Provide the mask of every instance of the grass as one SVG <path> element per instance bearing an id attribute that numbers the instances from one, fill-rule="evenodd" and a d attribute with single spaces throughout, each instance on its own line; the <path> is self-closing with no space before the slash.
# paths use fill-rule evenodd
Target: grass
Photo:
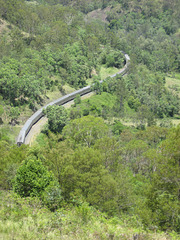
<path id="1" fill-rule="evenodd" d="M 100 239 L 107 240 L 111 239 L 118 240 L 132 240 L 133 236 L 137 235 L 139 240 L 148 240 L 152 239 L 157 240 L 172 240 L 179 239 L 179 235 L 175 233 L 158 233 L 151 231 L 145 231 L 142 226 L 136 218 L 124 218 L 122 215 L 121 219 L 114 217 L 110 218 L 97 210 L 91 207 L 86 203 L 82 203 L 78 206 L 67 206 L 58 210 L 55 212 L 51 212 L 41 204 L 41 203 L 38 199 L 24 198 L 19 198 L 11 192 L 0 191 L 0 239 L 5 240 L 21 240 L 28 239 L 26 240 L 43 239 L 52 240 L 57 239 L 80 240 L 78 239 L 85 240 L 93 239 L 102 240 Z"/>
<path id="2" fill-rule="evenodd" d="M 166 85 L 164 85 L 172 91 L 172 92 L 177 93 L 180 97 L 180 73 L 176 73 L 172 74 L 170 77 L 170 75 L 166 77 Z"/>
<path id="3" fill-rule="evenodd" d="M 51 102 L 52 101 L 57 99 L 63 96 L 63 94 L 59 91 L 57 87 L 54 87 L 53 90 L 49 91 L 47 91 L 46 96 L 47 98 L 45 100 L 43 105 L 45 105 Z M 63 87 L 63 88 L 65 92 L 65 94 L 68 94 L 76 90 L 67 84 L 66 83 Z"/>
<path id="4" fill-rule="evenodd" d="M 63 86 L 63 87 L 65 90 L 66 94 L 68 94 L 76 90 L 70 86 L 66 84 L 66 85 Z"/>
<path id="5" fill-rule="evenodd" d="M 0 135 L 1 140 L 5 140 L 9 142 L 11 144 L 15 144 L 15 140 L 17 137 L 21 128 L 20 126 L 13 126 L 13 127 L 10 125 L 6 125 L 8 124 L 0 126 Z"/>
<path id="6" fill-rule="evenodd" d="M 116 67 L 111 67 L 107 68 L 104 66 L 102 66 L 100 70 L 100 75 L 102 80 L 108 77 L 109 76 L 110 76 L 118 72 L 120 69 L 114 68 Z"/>
<path id="7" fill-rule="evenodd" d="M 47 128 L 47 126 L 46 124 L 43 128 L 43 129 L 40 134 L 36 137 L 34 143 L 33 141 L 33 146 L 34 146 L 38 145 L 41 149 L 41 147 L 45 147 L 47 145 L 47 141 L 48 139 L 47 135 L 43 133 L 43 130 Z"/>
<path id="8" fill-rule="evenodd" d="M 46 94 L 47 99 L 46 99 L 44 104 L 42 105 L 45 105 L 49 103 L 54 100 L 63 96 L 61 92 L 56 88 L 55 87 L 54 91 L 48 91 Z"/>
<path id="9" fill-rule="evenodd" d="M 81 110 L 83 113 L 83 110 L 88 109 L 89 109 L 89 111 L 97 112 L 101 112 L 104 106 L 110 111 L 114 104 L 115 104 L 116 98 L 116 97 L 111 94 L 104 92 L 100 95 L 94 95 L 87 99 L 82 100 L 81 103 L 76 106 L 76 109 Z"/>
<path id="10" fill-rule="evenodd" d="M 104 105 L 105 106 L 109 106 L 109 108 L 112 108 L 115 103 L 116 97 L 111 94 L 104 92 L 100 95 L 95 95 L 93 96 L 89 99 L 84 100 L 85 103 L 89 103 L 91 105 L 97 105 L 95 106 L 100 107 Z"/>
<path id="11" fill-rule="evenodd" d="M 169 121 L 169 125 L 172 126 L 176 126 L 180 124 L 180 119 L 170 118 L 166 118 L 168 119 L 157 119 L 157 124 L 158 126 L 166 120 L 168 123 Z"/>
<path id="12" fill-rule="evenodd" d="M 113 67 L 106 68 L 106 66 L 104 65 L 102 66 L 101 66 L 100 70 L 100 74 L 99 72 L 101 79 L 102 80 L 103 80 L 112 75 L 118 72 L 120 69 Z M 86 80 L 87 84 L 90 85 L 93 83 L 93 78 L 90 78 Z"/>
<path id="13" fill-rule="evenodd" d="M 172 119 L 171 122 L 172 120 L 172 124 L 176 126 L 180 124 L 180 119 Z"/>

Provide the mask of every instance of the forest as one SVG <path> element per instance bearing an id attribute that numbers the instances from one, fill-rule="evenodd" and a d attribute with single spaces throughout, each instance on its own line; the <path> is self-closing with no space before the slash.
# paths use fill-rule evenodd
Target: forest
<path id="1" fill-rule="evenodd" d="M 0 204 L 0 238 L 5 239 L 150 239 L 168 239 L 172 240 L 180 238 L 180 5 L 178 0 L 110 0 L 38 0 L 34 1 L 16 0 L 0 0 Z M 93 95 L 83 100 L 77 95 L 71 107 L 50 106 L 43 111 L 47 118 L 47 122 L 31 144 L 18 147 L 16 141 L 19 131 L 31 115 L 40 108 L 53 100 L 88 85 L 92 85 Z M 124 52 L 131 56 L 127 74 L 123 76 L 109 77 L 124 67 L 125 61 Z M 100 85 L 99 80 L 105 80 Z"/>

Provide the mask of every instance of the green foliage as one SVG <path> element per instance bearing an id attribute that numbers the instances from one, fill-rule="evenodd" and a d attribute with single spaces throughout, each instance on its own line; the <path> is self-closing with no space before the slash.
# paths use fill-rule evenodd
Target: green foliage
<path id="1" fill-rule="evenodd" d="M 3 107 L 4 106 L 0 105 L 0 115 L 1 117 L 4 112 Z"/>
<path id="2" fill-rule="evenodd" d="M 42 192 L 42 197 L 41 197 L 43 201 L 44 204 L 52 211 L 54 211 L 59 208 L 63 199 L 61 190 L 59 186 L 56 182 L 51 182 L 45 189 L 43 193 Z"/>
<path id="3" fill-rule="evenodd" d="M 80 197 L 94 206 L 106 212 L 110 215 L 126 213 L 131 214 L 138 214 L 146 228 L 158 226 L 158 229 L 166 230 L 168 229 L 178 231 L 178 196 L 179 192 L 178 181 L 178 152 L 175 150 L 179 143 L 178 127 L 168 138 L 167 135 L 168 129 L 155 126 L 149 127 L 145 130 L 138 131 L 134 136 L 128 137 L 128 142 L 124 136 L 124 130 L 122 130 L 122 134 L 121 142 L 118 142 L 116 138 L 108 137 L 108 132 L 104 133 L 100 138 L 95 135 L 93 140 L 87 145 L 90 133 L 93 134 L 93 123 L 97 125 L 94 117 L 90 116 L 83 118 L 74 120 L 64 129 L 63 133 L 66 137 L 66 141 L 61 142 L 55 137 L 49 139 L 49 144 L 43 152 L 46 159 L 46 163 L 57 177 L 61 187 L 63 195 L 66 201 L 78 204 L 74 199 Z M 162 143 L 160 152 L 158 147 Z M 75 131 L 76 126 L 78 127 L 78 131 Z M 173 156 L 175 155 L 176 163 Z M 85 149 L 82 145 L 86 145 Z"/>
<path id="4" fill-rule="evenodd" d="M 65 165 L 68 160 L 67 160 L 69 157 L 69 155 L 73 154 L 73 151 L 70 146 L 66 142 L 62 141 L 60 141 L 59 137 L 51 133 L 49 134 L 48 135 L 48 142 L 47 142 L 44 150 L 43 153 L 45 155 L 46 161 L 47 166 L 48 164 L 49 169 L 51 169 L 57 179 L 60 185 L 61 183 L 62 185 L 62 173 Z"/>
<path id="5" fill-rule="evenodd" d="M 104 123 L 102 118 L 99 118 L 95 117 L 88 115 L 90 116 L 86 116 L 79 119 L 76 119 L 72 121 L 65 127 L 63 131 L 63 135 L 73 141 L 77 144 L 81 144 L 89 147 L 94 144 L 96 140 L 101 138 L 107 134 L 108 132 L 108 128 L 105 123 Z"/>
<path id="6" fill-rule="evenodd" d="M 76 105 L 81 103 L 81 99 L 80 95 L 77 95 L 74 100 L 74 101 L 75 107 Z"/>
<path id="7" fill-rule="evenodd" d="M 180 70 L 179 59 L 180 52 L 179 45 L 179 4 L 177 0 L 169 1 L 139 1 L 121 0 L 117 1 L 91 0 L 70 1 L 66 0 L 37 0 L 36 2 L 19 0 L 0 0 L 0 16 L 9 22 L 1 21 L 0 52 L 0 116 L 7 121 L 6 109 L 10 109 L 12 122 L 16 122 L 20 111 L 27 105 L 35 112 L 38 104 L 44 104 L 47 92 L 56 89 L 62 90 L 66 82 L 76 88 L 80 88 L 86 85 L 86 79 L 90 82 L 93 75 L 99 75 L 100 66 L 121 68 L 125 64 L 122 50 L 129 54 L 131 59 L 128 75 L 122 78 L 108 79 L 100 85 L 96 76 L 94 88 L 99 94 L 88 100 L 80 102 L 79 96 L 75 100 L 75 105 L 69 115 L 72 121 L 63 129 L 67 122 L 67 114 L 62 108 L 56 107 L 48 108 L 49 127 L 56 135 L 49 132 L 40 148 L 16 147 L 9 144 L 10 140 L 4 127 L 0 132 L 0 184 L 3 189 L 12 189 L 12 181 L 15 177 L 14 187 L 20 194 L 39 196 L 51 211 L 56 211 L 62 204 L 62 195 L 65 200 L 64 205 L 75 205 L 72 212 L 61 209 L 54 214 L 49 212 L 43 213 L 41 207 L 36 211 L 32 210 L 32 205 L 41 204 L 26 197 L 29 206 L 21 199 L 10 196 L 3 201 L 4 207 L 0 214 L 1 228 L 5 240 L 8 232 L 13 231 L 11 238 L 44 239 L 68 238 L 87 239 L 135 238 L 135 232 L 139 234 L 138 238 L 147 239 L 158 238 L 142 232 L 142 228 L 170 231 L 179 231 L 179 127 L 170 130 L 171 125 L 167 122 L 162 123 L 164 128 L 155 126 L 155 118 L 175 117 L 179 115 L 179 100 L 176 89 L 170 92 L 165 86 L 165 73 L 177 72 Z M 93 209 L 89 204 L 109 214 L 118 216 L 131 226 L 131 234 L 126 230 L 119 233 L 122 227 L 117 224 L 120 220 L 116 217 L 109 219 Z M 114 121 L 113 116 L 127 118 L 140 129 L 125 128 L 123 119 Z M 26 158 L 31 159 L 40 158 L 54 174 L 54 177 L 39 160 L 27 160 L 20 164 Z M 103 8 L 91 13 L 89 17 L 82 14 L 99 8 Z M 95 118 L 100 115 L 109 123 L 110 127 L 100 118 Z M 176 238 L 176 233 L 172 233 L 168 238 Z M 102 17 L 103 21 L 95 19 L 98 14 Z M 17 221 L 10 226 L 8 221 L 13 220 Z M 60 183 L 62 193 L 56 180 Z M 62 131 L 63 136 L 56 134 Z M 103 9 L 111 4 L 111 8 Z M 45 214 L 45 220 L 41 215 Z M 14 229 L 18 229 L 17 235 Z M 85 237 L 85 231 L 89 232 Z M 111 131 L 115 134 L 113 138 Z"/>
<path id="8" fill-rule="evenodd" d="M 135 57 L 136 63 L 142 63 L 148 66 L 151 70 L 168 72 L 174 68 L 179 70 L 179 65 L 177 61 L 179 55 L 178 42 L 178 37 L 175 33 L 178 31 L 179 25 L 179 12 L 179 6 L 178 1 L 172 1 L 171 3 L 166 1 L 120 1 L 108 14 L 109 27 L 113 30 L 117 30 L 121 31 L 121 38 L 118 43 L 121 46 L 125 49 L 130 51 L 130 55 Z M 123 29 L 124 35 L 122 32 Z"/>
<path id="9" fill-rule="evenodd" d="M 101 60 L 102 64 L 106 64 L 107 67 L 111 67 L 122 68 L 124 61 L 123 57 L 124 58 L 123 54 L 119 51 L 115 51 L 114 49 L 114 51 L 107 48 L 107 49 L 104 50 L 101 55 Z"/>
<path id="10" fill-rule="evenodd" d="M 82 196 L 82 199 L 107 212 L 111 215 L 121 211 L 127 210 L 133 203 L 131 195 L 133 191 L 131 182 L 132 176 L 128 176 L 128 170 L 120 164 L 120 157 L 121 149 L 115 139 L 108 138 L 106 137 L 98 139 L 94 139 L 95 143 L 94 148 L 90 147 L 80 147 L 73 150 L 72 148 L 75 143 L 78 144 L 78 140 L 72 145 L 69 138 L 64 142 L 58 140 L 58 138 L 53 135 L 49 137 L 49 142 L 44 149 L 41 150 L 46 160 L 45 162 L 57 178 L 61 187 L 63 196 L 67 202 L 71 202 L 73 198 Z"/>
<path id="11" fill-rule="evenodd" d="M 0 83 L 1 93 L 4 99 L 9 99 L 12 104 L 16 106 L 21 105 L 25 103 L 30 102 L 33 100 L 38 102 L 42 101 L 40 94 L 44 91 L 44 88 L 49 88 L 49 79 L 45 75 L 46 71 L 42 71 L 43 62 L 38 63 L 38 58 L 33 51 L 27 51 L 26 53 L 30 55 L 29 58 L 36 58 L 32 60 L 28 60 L 28 56 L 24 59 L 19 62 L 18 60 L 12 58 L 10 59 L 6 59 L 2 62 L 0 72 L 1 78 Z M 41 78 L 44 77 L 44 79 Z"/>
<path id="12" fill-rule="evenodd" d="M 1 148 L 0 155 L 0 185 L 2 189 L 11 189 L 12 187 L 12 181 L 15 176 L 17 168 L 19 167 L 19 165 L 27 155 L 27 146 L 17 147 L 16 145 L 10 146 L 10 145 L 7 141 L 3 140 L 1 140 L 0 143 L 0 150 Z"/>
<path id="13" fill-rule="evenodd" d="M 130 96 L 128 100 L 128 104 L 130 108 L 135 109 L 136 112 L 139 106 L 140 107 L 141 104 L 138 98 L 134 98 L 133 96 Z"/>
<path id="14" fill-rule="evenodd" d="M 113 134 L 118 135 L 122 134 L 121 133 L 125 128 L 125 127 L 121 122 L 117 121 L 115 121 L 113 125 L 112 130 Z"/>
<path id="15" fill-rule="evenodd" d="M 117 94 L 117 103 L 119 103 L 119 111 L 122 110 L 126 100 L 128 103 L 129 107 L 137 111 L 137 118 L 141 127 L 147 122 L 149 126 L 155 124 L 154 120 L 154 116 L 159 116 L 157 117 L 163 118 L 164 116 L 171 117 L 179 113 L 179 106 L 178 102 L 179 100 L 178 96 L 170 93 L 165 87 L 165 80 L 163 75 L 158 73 L 153 73 L 148 70 L 145 66 L 139 66 L 136 73 L 132 73 L 127 76 L 123 81 L 122 79 L 116 80 L 112 80 L 108 79 L 107 82 L 108 87 L 107 91 L 113 93 Z"/>
<path id="16" fill-rule="evenodd" d="M 10 110 L 10 111 L 11 124 L 13 124 L 14 121 L 15 123 L 17 119 L 20 114 L 20 112 L 18 107 L 12 107 Z"/>
<path id="17" fill-rule="evenodd" d="M 57 133 L 59 132 L 60 134 L 62 131 L 62 130 L 67 123 L 67 113 L 64 107 L 63 106 L 59 106 L 55 105 L 57 106 L 48 106 L 45 111 L 44 111 L 46 115 L 47 115 L 49 128 L 52 132 Z"/>
<path id="18" fill-rule="evenodd" d="M 94 78 L 93 76 L 93 84 L 91 88 L 93 88 L 91 89 L 97 93 L 95 94 L 101 94 L 103 90 L 102 84 L 100 82 L 101 78 L 99 76 L 95 76 Z"/>
<path id="19" fill-rule="evenodd" d="M 168 130 L 166 128 L 155 126 L 150 126 L 152 127 L 148 127 L 147 126 L 146 131 L 141 131 L 137 132 L 136 137 L 138 139 L 140 139 L 144 141 L 150 145 L 150 146 L 154 147 L 158 146 L 159 143 L 161 143 L 161 141 L 165 140 L 168 133 Z"/>
<path id="20" fill-rule="evenodd" d="M 40 160 L 25 160 L 18 169 L 15 178 L 13 182 L 13 187 L 14 191 L 20 195 L 22 197 L 30 197 L 28 196 L 34 197 L 34 196 L 38 197 L 42 197 L 43 193 L 49 185 L 55 185 L 55 179 L 52 173 L 47 170 L 43 165 Z M 48 190 L 49 192 L 49 187 Z"/>
<path id="21" fill-rule="evenodd" d="M 157 4 L 148 2 L 144 2 L 140 5 L 139 1 L 133 1 L 133 3 L 121 1 L 110 1 L 113 7 L 106 11 L 109 28 L 105 27 L 103 22 L 88 19 L 86 24 L 82 15 L 77 10 L 87 13 L 92 10 L 100 7 L 104 8 L 108 3 L 107 1 L 96 1 L 92 0 L 86 1 L 73 1 L 72 5 L 70 1 L 38 1 L 40 4 L 27 4 L 23 1 L 19 0 L 14 0 L 13 5 L 8 1 L 1 0 L 1 17 L 17 26 L 11 26 L 11 30 L 3 34 L 0 46 L 2 50 L 0 74 L 1 78 L 0 83 L 0 92 L 4 99 L 9 100 L 12 105 L 19 106 L 28 103 L 32 110 L 36 110 L 36 103 L 41 104 L 46 95 L 46 91 L 54 89 L 57 86 L 62 86 L 65 82 L 77 87 L 81 87 L 86 85 L 86 79 L 92 76 L 92 71 L 94 68 L 98 72 L 99 64 L 121 68 L 124 63 L 124 58 L 120 50 L 126 51 L 131 57 L 132 69 L 138 69 L 133 64 L 145 64 L 149 70 L 166 72 L 174 70 L 178 71 L 179 67 L 178 29 L 179 27 L 177 2 L 171 3 L 157 1 Z M 128 79 L 128 87 L 123 84 L 118 88 L 118 84 L 116 83 L 119 95 L 128 95 L 125 97 L 118 98 L 115 111 L 124 113 L 124 106 L 126 100 L 130 107 L 136 111 L 141 104 L 147 105 L 154 114 L 161 118 L 165 115 L 171 117 L 178 113 L 178 99 L 164 90 L 160 78 L 152 76 L 148 77 L 144 70 L 140 69 L 136 76 L 132 75 L 132 81 Z M 96 83 L 98 92 L 102 92 L 101 86 Z M 141 78 L 146 75 L 145 80 L 137 77 L 142 71 Z M 131 89 L 135 90 L 135 94 L 131 95 Z M 160 6 L 156 9 L 156 5 Z M 53 80 L 58 76 L 57 80 Z M 26 33 L 22 32 L 23 29 Z M 111 91 L 111 89 L 105 91 Z"/>
<path id="22" fill-rule="evenodd" d="M 64 175 L 63 183 L 64 191 L 67 197 L 70 193 L 76 195 L 82 195 L 91 204 L 109 212 L 109 213 L 114 212 L 117 206 L 114 197 L 116 194 L 116 184 L 112 177 L 108 175 L 106 170 L 103 167 L 101 163 L 101 157 L 98 151 L 94 151 L 86 148 L 81 150 L 77 150 L 73 156 L 72 160 L 71 165 L 67 165 L 63 175 Z"/>
<path id="23" fill-rule="evenodd" d="M 148 190 L 147 196 L 148 198 L 147 205 L 151 210 L 153 214 L 153 221 L 161 227 L 161 229 L 172 229 L 179 232 L 179 217 L 178 212 L 180 211 L 179 206 L 179 182 L 178 180 L 180 175 L 179 166 L 179 152 L 180 130 L 179 125 L 176 129 L 172 129 L 164 142 L 162 142 L 161 148 L 161 153 L 156 164 L 156 171 L 153 172 L 151 176 L 151 185 Z"/>
<path id="24" fill-rule="evenodd" d="M 61 143 L 57 143 L 56 146 L 56 150 L 50 151 L 49 150 L 45 153 L 47 160 L 48 164 L 58 177 L 60 184 L 62 189 L 63 195 L 68 203 L 72 198 L 81 196 L 91 204 L 111 214 L 118 211 L 118 208 L 116 200 L 118 198 L 117 191 L 117 183 L 113 178 L 108 172 L 103 164 L 102 156 L 98 150 L 94 150 L 91 148 L 84 148 L 78 149 L 74 152 L 65 152 Z"/>
<path id="25" fill-rule="evenodd" d="M 69 116 L 71 119 L 75 119 L 80 117 L 83 116 L 93 115 L 96 116 L 100 116 L 105 119 L 112 116 L 113 113 L 112 110 L 114 103 L 115 105 L 116 97 L 111 94 L 104 92 L 100 93 L 102 94 L 95 95 L 93 96 L 89 99 L 82 100 L 82 102 L 70 110 Z"/>
<path id="26" fill-rule="evenodd" d="M 134 216 L 128 216 L 122 215 L 121 218 L 115 217 L 108 218 L 106 215 L 95 209 L 87 203 L 80 201 L 78 206 L 65 208 L 59 210 L 55 212 L 51 212 L 41 204 L 41 202 L 36 198 L 29 198 L 23 199 L 13 195 L 12 193 L 8 193 L 1 191 L 0 196 L 0 202 L 1 206 L 0 213 L 0 226 L 1 236 L 5 239 L 12 239 L 12 237 L 29 240 L 33 238 L 37 240 L 46 238 L 50 240 L 57 238 L 66 238 L 68 233 L 68 239 L 108 239 L 112 238 L 123 239 L 131 239 L 138 234 L 139 238 L 148 240 L 153 239 L 159 240 L 167 238 L 167 233 L 153 231 L 152 229 L 148 231 L 144 230 L 138 217 Z M 174 232 L 168 232 L 168 238 L 171 240 L 179 239 L 179 235 Z"/>

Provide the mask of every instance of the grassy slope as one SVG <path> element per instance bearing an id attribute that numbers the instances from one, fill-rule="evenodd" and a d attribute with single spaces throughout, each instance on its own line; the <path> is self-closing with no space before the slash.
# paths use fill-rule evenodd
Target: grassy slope
<path id="1" fill-rule="evenodd" d="M 40 204 L 41 203 L 36 199 L 21 199 L 9 192 L 1 191 L 0 194 L 0 239 L 5 240 L 10 240 L 15 239 L 20 240 L 27 239 L 25 240 L 38 239 L 69 239 L 67 240 L 74 239 L 80 240 L 87 239 L 120 239 L 125 240 L 132 239 L 137 233 L 139 240 L 147 239 L 162 240 L 168 240 L 178 239 L 178 235 L 174 233 L 169 234 L 163 233 L 156 233 L 151 231 L 147 232 L 142 229 L 141 225 L 137 219 L 125 218 L 117 219 L 119 218 L 109 218 L 86 204 L 87 203 L 83 203 L 78 207 L 63 208 L 55 212 L 51 212 Z"/>
<path id="2" fill-rule="evenodd" d="M 100 70 L 100 75 L 102 80 L 103 79 L 107 78 L 107 77 L 112 75 L 118 72 L 120 69 L 114 68 L 116 67 L 111 67 L 107 68 L 104 66 L 102 66 Z"/>
<path id="3" fill-rule="evenodd" d="M 166 77 L 166 87 L 167 87 L 174 92 L 178 93 L 178 94 L 180 98 L 180 73 L 176 74 L 172 75 L 174 76 L 170 76 Z M 176 92 L 175 90 L 176 88 Z"/>
<path id="4" fill-rule="evenodd" d="M 179 98 L 180 96 L 180 73 L 176 73 L 171 76 L 167 76 L 166 79 L 166 84 L 165 86 L 172 91 L 173 94 L 178 94 Z M 175 125 L 176 125 L 180 124 L 180 119 L 172 119 L 172 123 Z"/>

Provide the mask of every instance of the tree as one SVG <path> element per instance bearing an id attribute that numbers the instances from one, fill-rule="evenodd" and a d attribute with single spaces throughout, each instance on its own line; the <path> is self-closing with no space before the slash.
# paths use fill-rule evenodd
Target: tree
<path id="1" fill-rule="evenodd" d="M 66 159 L 62 167 L 61 176 L 62 181 L 61 182 L 61 186 L 65 196 L 67 200 L 72 196 L 74 197 L 78 197 L 82 196 L 86 201 L 102 210 L 104 210 L 111 214 L 117 210 L 117 203 L 116 205 L 117 193 L 116 182 L 113 178 L 108 172 L 102 164 L 102 157 L 99 151 L 91 148 L 86 147 L 84 148 L 78 148 L 73 155 Z"/>
<path id="2" fill-rule="evenodd" d="M 130 108 L 135 109 L 136 112 L 139 106 L 140 107 L 141 104 L 138 98 L 135 98 L 131 95 L 128 100 L 128 104 Z"/>
<path id="3" fill-rule="evenodd" d="M 17 107 L 11 107 L 10 112 L 10 114 L 9 114 L 11 118 L 11 124 L 14 125 L 16 124 L 17 119 L 20 114 L 19 108 Z"/>
<path id="4" fill-rule="evenodd" d="M 131 168 L 134 174 L 143 173 L 144 169 L 147 164 L 144 159 L 143 154 L 147 151 L 149 147 L 148 145 L 145 141 L 139 140 L 130 140 L 126 146 L 125 146 L 124 150 L 123 159 L 125 164 Z"/>
<path id="5" fill-rule="evenodd" d="M 179 218 L 179 214 L 180 208 L 179 204 L 180 198 L 180 181 L 179 183 L 180 175 L 180 154 L 179 150 L 180 142 L 180 126 L 171 130 L 165 141 L 163 141 L 159 149 L 159 153 L 157 153 L 157 158 L 155 171 L 151 175 L 151 184 L 148 189 L 147 196 L 147 206 L 151 209 L 152 213 L 153 221 L 155 224 L 159 225 L 162 230 L 172 229 L 170 230 L 180 231 Z"/>
<path id="6" fill-rule="evenodd" d="M 2 116 L 4 112 L 3 106 L 1 104 L 0 106 L 0 124 L 2 124 L 3 123 Z"/>
<path id="7" fill-rule="evenodd" d="M 108 134 L 108 128 L 104 122 L 102 118 L 92 116 L 88 115 L 90 116 L 85 116 L 79 119 L 76 119 L 72 121 L 65 127 L 63 131 L 63 135 L 68 139 L 74 142 L 74 144 L 81 144 L 90 147 L 94 144 L 96 140 L 101 138 Z"/>
<path id="8" fill-rule="evenodd" d="M 162 127 L 154 126 L 150 126 L 152 127 L 147 127 L 146 130 L 142 130 L 137 132 L 136 137 L 138 139 L 140 139 L 144 141 L 149 145 L 153 147 L 156 147 L 162 140 L 166 139 L 167 133 L 168 133 L 168 129 Z"/>
<path id="9" fill-rule="evenodd" d="M 59 106 L 55 105 L 57 106 L 48 106 L 45 111 L 44 111 L 47 116 L 48 120 L 49 128 L 52 132 L 56 133 L 59 132 L 59 133 L 63 131 L 62 130 L 67 123 L 67 112 L 63 106 Z"/>
<path id="10" fill-rule="evenodd" d="M 116 109 L 117 107 L 117 111 L 122 112 L 124 111 L 124 101 L 127 95 L 127 90 L 125 80 L 120 76 L 118 76 L 116 82 L 116 88 L 115 93 L 117 97 L 117 103 L 115 107 Z"/>
<path id="11" fill-rule="evenodd" d="M 29 160 L 24 160 L 18 169 L 16 175 L 14 179 L 13 186 L 14 191 L 20 195 L 22 197 L 27 197 L 31 196 L 42 197 L 43 193 L 48 186 L 50 185 L 54 185 L 56 181 L 54 175 L 50 172 L 48 171 L 46 167 L 45 168 L 40 160 L 35 160 L 31 159 Z"/>
<path id="12" fill-rule="evenodd" d="M 64 45 L 66 43 L 68 35 L 68 31 L 67 24 L 63 21 L 60 20 L 56 22 L 53 22 L 53 24 L 49 30 L 50 31 L 47 31 L 45 35 L 48 42 L 53 43 L 60 44 Z"/>
<path id="13" fill-rule="evenodd" d="M 93 76 L 93 81 L 92 90 L 96 92 L 96 94 L 101 94 L 103 90 L 102 82 L 101 84 L 100 81 L 101 80 L 100 76 Z"/>
<path id="14" fill-rule="evenodd" d="M 69 158 L 70 157 L 68 156 L 73 154 L 73 150 L 70 147 L 67 141 L 59 141 L 59 139 L 57 135 L 51 133 L 51 134 L 48 135 L 48 144 L 44 149 L 40 150 L 43 151 L 43 155 L 44 155 L 46 160 L 46 164 L 50 170 L 52 170 L 53 173 L 57 179 L 60 185 L 61 184 L 62 184 L 63 173 L 65 165 Z"/>
<path id="15" fill-rule="evenodd" d="M 120 135 L 122 131 L 126 128 L 120 121 L 115 120 L 114 124 L 113 125 L 112 130 L 113 134 L 118 135 Z"/>
<path id="16" fill-rule="evenodd" d="M 79 94 L 75 97 L 74 101 L 75 107 L 76 105 L 81 103 L 81 98 Z"/>
<path id="17" fill-rule="evenodd" d="M 137 115 L 136 119 L 137 118 L 138 127 L 141 129 L 144 129 L 147 122 L 147 120 L 149 116 L 150 112 L 147 106 L 145 105 L 141 105 L 138 109 Z"/>
<path id="18" fill-rule="evenodd" d="M 106 136 L 102 138 L 98 140 L 97 140 L 94 146 L 95 149 L 100 151 L 102 157 L 102 161 L 105 168 L 111 173 L 119 172 L 117 171 L 119 170 L 118 166 L 121 161 L 121 157 L 122 149 L 120 146 L 119 142 L 113 137 L 106 137 Z"/>

